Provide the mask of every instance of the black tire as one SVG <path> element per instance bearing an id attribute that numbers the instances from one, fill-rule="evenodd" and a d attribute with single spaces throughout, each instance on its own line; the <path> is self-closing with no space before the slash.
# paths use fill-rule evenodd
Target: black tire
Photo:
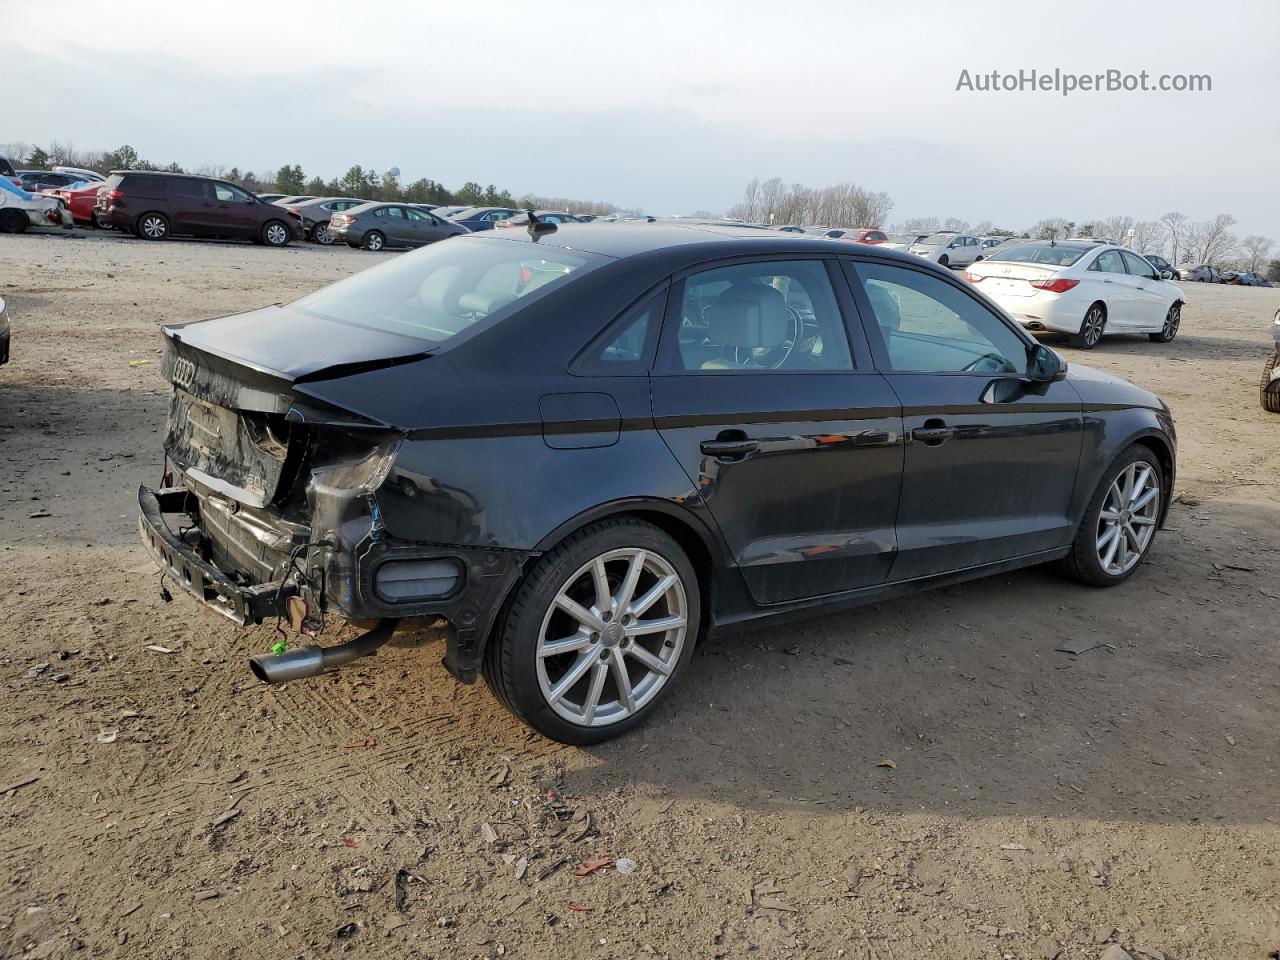
<path id="1" fill-rule="evenodd" d="M 362 244 L 364 249 L 372 251 L 379 251 L 385 248 L 386 244 L 386 239 L 384 234 L 376 230 L 370 230 L 364 236 Z"/>
<path id="2" fill-rule="evenodd" d="M 1159 528 L 1157 524 L 1136 563 L 1122 574 L 1112 574 L 1104 569 L 1098 553 L 1097 539 L 1102 509 L 1113 482 L 1132 464 L 1141 462 L 1150 466 L 1159 485 L 1155 515 L 1161 518 L 1167 493 L 1167 479 L 1154 453 L 1143 445 L 1135 444 L 1122 452 L 1104 473 L 1086 508 L 1069 553 L 1060 562 L 1060 571 L 1070 578 L 1091 586 L 1106 587 L 1117 585 L 1130 578 L 1150 552 Z"/>
<path id="3" fill-rule="evenodd" d="M 170 234 L 170 223 L 167 217 L 161 213 L 153 211 L 139 216 L 135 223 L 135 235 L 142 239 L 154 241 L 166 240 Z"/>
<path id="4" fill-rule="evenodd" d="M 1260 400 L 1262 408 L 1267 412 L 1280 413 L 1280 381 L 1273 385 L 1271 379 L 1273 371 L 1280 363 L 1280 346 L 1277 346 L 1268 359 L 1264 367 L 1260 388 Z"/>
<path id="5" fill-rule="evenodd" d="M 10 233 L 15 234 L 25 232 L 30 225 L 29 217 L 24 211 L 15 209 L 0 210 L 0 233 Z"/>
<path id="6" fill-rule="evenodd" d="M 525 723 L 550 739 L 573 745 L 593 744 L 617 737 L 643 723 L 672 693 L 692 656 L 700 623 L 700 591 L 696 573 L 686 554 L 674 540 L 661 530 L 638 520 L 620 519 L 597 522 L 579 531 L 540 558 L 516 588 L 486 648 L 482 667 L 486 682 L 500 702 Z M 550 706 L 538 679 L 538 646 L 544 620 L 556 614 L 553 605 L 557 596 L 581 568 L 609 551 L 639 548 L 661 559 L 677 575 L 683 587 L 686 624 L 678 657 L 669 664 L 670 670 L 646 704 L 615 722 L 591 727 L 565 718 Z M 610 655 L 607 642 L 595 639 L 583 655 Z M 562 655 L 577 659 L 574 653 Z M 606 683 L 613 684 L 612 674 Z"/>
<path id="7" fill-rule="evenodd" d="M 315 224 L 311 229 L 310 234 L 310 238 L 312 242 L 322 245 L 332 245 L 334 240 L 329 231 L 329 223 L 321 221 Z"/>
<path id="8" fill-rule="evenodd" d="M 1180 325 L 1180 303 L 1173 303 L 1169 309 L 1161 332 L 1147 334 L 1152 342 L 1169 343 L 1175 339 Z"/>
<path id="9" fill-rule="evenodd" d="M 1106 307 L 1100 302 L 1095 302 L 1090 306 L 1082 320 L 1080 332 L 1070 335 L 1070 343 L 1075 347 L 1086 350 L 1095 348 L 1101 340 L 1105 332 L 1106 318 Z"/>
<path id="10" fill-rule="evenodd" d="M 939 265 L 945 268 L 949 268 L 949 257 L 945 254 L 940 257 L 938 261 Z"/>
<path id="11" fill-rule="evenodd" d="M 263 225 L 261 232 L 261 242 L 267 246 L 276 247 L 282 247 L 288 245 L 292 239 L 292 231 L 288 224 L 280 220 L 271 220 Z"/>

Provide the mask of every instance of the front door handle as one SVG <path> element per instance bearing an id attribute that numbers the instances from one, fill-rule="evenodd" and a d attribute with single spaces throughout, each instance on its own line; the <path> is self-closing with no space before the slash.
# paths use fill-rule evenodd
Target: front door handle
<path id="1" fill-rule="evenodd" d="M 758 449 L 759 441 L 752 439 L 735 439 L 727 440 L 702 441 L 699 448 L 703 454 L 720 459 L 741 459 L 754 452 Z"/>
<path id="2" fill-rule="evenodd" d="M 912 430 L 912 438 L 931 446 L 936 446 L 941 444 L 952 437 L 956 432 L 955 428 L 942 425 L 918 427 Z"/>

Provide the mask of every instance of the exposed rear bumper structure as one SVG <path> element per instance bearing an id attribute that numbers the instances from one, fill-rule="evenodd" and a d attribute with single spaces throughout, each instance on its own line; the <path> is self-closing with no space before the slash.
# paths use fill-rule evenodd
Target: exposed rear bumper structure
<path id="1" fill-rule="evenodd" d="M 163 518 L 165 513 L 192 515 L 194 495 L 185 489 L 168 489 L 157 491 L 139 486 L 139 525 L 142 542 L 164 576 L 201 603 L 238 624 L 256 624 L 283 613 L 285 600 L 297 590 L 281 581 L 245 586 L 239 585 L 197 554 L 193 547 L 171 531 Z"/>
<path id="2" fill-rule="evenodd" d="M 337 551 L 323 544 L 324 583 L 339 590 L 337 595 L 316 594 L 289 578 L 254 584 L 239 583 L 202 556 L 196 545 L 212 532 L 197 525 L 202 512 L 195 494 L 184 488 L 155 490 L 139 487 L 139 526 L 142 541 L 163 576 L 205 606 L 240 625 L 251 625 L 279 617 L 289 620 L 288 599 L 300 595 L 333 615 L 349 620 L 379 619 L 383 625 L 361 638 L 333 648 L 308 647 L 285 654 L 283 658 L 255 657 L 252 664 L 255 674 L 268 683 L 317 674 L 372 652 L 389 638 L 399 618 L 442 618 L 450 625 L 444 665 L 461 682 L 472 683 L 478 675 L 483 646 L 501 604 L 519 576 L 530 553 L 490 548 L 464 548 L 390 540 L 384 534 Z M 458 588 L 437 599 L 389 599 L 378 591 L 378 570 L 383 564 L 445 557 L 461 571 Z M 174 534 L 164 515 L 186 517 L 191 525 Z"/>

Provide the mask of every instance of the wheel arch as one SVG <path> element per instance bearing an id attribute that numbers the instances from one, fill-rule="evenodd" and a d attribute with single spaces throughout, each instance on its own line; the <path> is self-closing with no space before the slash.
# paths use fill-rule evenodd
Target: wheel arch
<path id="1" fill-rule="evenodd" d="M 1122 449 L 1127 449 L 1131 446 L 1144 447 L 1154 454 L 1161 468 L 1166 493 L 1164 497 L 1158 525 L 1163 528 L 1172 499 L 1173 486 L 1176 476 L 1176 463 L 1173 449 L 1167 438 L 1154 430 L 1149 430 L 1133 437 Z"/>

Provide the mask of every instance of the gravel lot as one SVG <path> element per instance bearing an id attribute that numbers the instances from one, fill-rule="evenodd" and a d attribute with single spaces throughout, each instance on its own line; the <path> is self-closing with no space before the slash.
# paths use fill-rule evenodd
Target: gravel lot
<path id="1" fill-rule="evenodd" d="M 181 598 L 161 604 L 158 577 L 136 540 L 136 486 L 158 479 L 167 388 L 159 373 L 160 326 L 284 301 L 393 255 L 295 245 L 282 250 L 218 243 L 148 243 L 92 234 L 0 236 L 0 289 L 15 321 L 13 360 L 0 377 L 0 957 L 295 957 L 350 953 L 402 957 L 833 957 L 868 958 L 1100 958 L 1110 935 L 1132 952 L 1142 944 L 1173 958 L 1261 958 L 1280 947 L 1280 798 L 1276 608 L 1280 600 L 1280 419 L 1259 410 L 1256 388 L 1280 291 L 1187 284 L 1182 334 L 1172 346 L 1112 339 L 1087 356 L 1062 345 L 1067 358 L 1126 376 L 1166 397 L 1177 417 L 1181 444 L 1177 503 L 1148 563 L 1121 589 L 1093 592 L 1037 569 L 706 645 L 672 704 L 644 730 L 605 746 L 578 750 L 543 741 L 510 719 L 482 686 L 460 687 L 438 666 L 441 638 L 424 631 L 339 674 L 271 689 L 253 682 L 245 658 L 270 646 L 271 628 L 239 631 Z M 576 876 L 574 867 L 595 855 L 635 860 L 637 870 Z M 1077 657 L 1053 651 L 1065 639 L 1094 637 L 1109 644 Z"/>

